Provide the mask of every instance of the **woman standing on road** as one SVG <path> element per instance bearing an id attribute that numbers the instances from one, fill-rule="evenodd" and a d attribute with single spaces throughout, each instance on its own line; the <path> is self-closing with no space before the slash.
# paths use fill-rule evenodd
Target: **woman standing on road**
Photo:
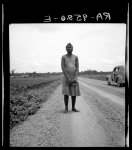
<path id="1" fill-rule="evenodd" d="M 78 58 L 77 56 L 72 54 L 73 48 L 72 44 L 70 43 L 68 43 L 66 47 L 67 53 L 68 54 L 63 55 L 61 61 L 61 67 L 63 72 L 62 87 L 62 93 L 64 96 L 65 109 L 64 112 L 68 112 L 68 104 L 69 96 L 71 96 L 72 102 L 72 111 L 77 112 L 78 112 L 80 111 L 75 108 L 76 98 L 76 96 L 80 96 L 80 91 L 78 81 L 77 74 L 79 71 L 79 65 Z"/>

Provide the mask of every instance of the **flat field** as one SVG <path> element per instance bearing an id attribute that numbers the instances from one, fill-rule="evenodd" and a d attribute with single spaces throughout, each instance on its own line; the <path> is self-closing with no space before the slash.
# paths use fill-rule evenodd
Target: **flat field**
<path id="1" fill-rule="evenodd" d="M 80 75 L 80 77 L 87 78 L 95 79 L 99 80 L 106 81 L 106 76 L 108 75 Z"/>

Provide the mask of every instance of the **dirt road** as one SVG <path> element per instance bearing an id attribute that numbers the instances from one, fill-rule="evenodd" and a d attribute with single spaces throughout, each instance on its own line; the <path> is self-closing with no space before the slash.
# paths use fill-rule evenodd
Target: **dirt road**
<path id="1" fill-rule="evenodd" d="M 61 93 L 61 84 L 57 89 L 51 97 L 43 104 L 41 109 L 34 115 L 29 117 L 27 121 L 20 125 L 16 127 L 14 127 L 10 134 L 10 146 L 29 147 L 121 147 L 125 145 L 125 87 L 108 86 L 105 81 L 102 81 L 93 79 L 79 78 L 79 82 L 81 91 L 81 96 L 77 97 L 76 108 L 80 110 L 80 112 L 71 112 L 71 99 L 69 99 L 69 113 L 63 113 L 64 105 L 63 101 L 63 97 Z"/>

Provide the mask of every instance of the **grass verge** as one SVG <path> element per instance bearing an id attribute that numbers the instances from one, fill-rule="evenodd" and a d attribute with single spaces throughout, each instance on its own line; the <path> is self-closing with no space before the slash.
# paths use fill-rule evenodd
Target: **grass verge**
<path id="1" fill-rule="evenodd" d="M 50 80 L 41 83 L 35 82 L 37 83 L 32 85 L 34 86 L 29 86 L 26 81 L 26 87 L 23 83 L 24 86 L 17 86 L 19 85 L 18 83 L 16 87 L 15 85 L 11 86 L 10 93 L 10 129 L 11 129 L 17 125 L 20 124 L 27 119 L 29 115 L 32 115 L 36 113 L 41 107 L 43 102 L 45 102 L 55 90 L 61 83 L 61 82 L 60 78 L 55 78 Z M 22 83 L 21 81 L 20 83 Z"/>

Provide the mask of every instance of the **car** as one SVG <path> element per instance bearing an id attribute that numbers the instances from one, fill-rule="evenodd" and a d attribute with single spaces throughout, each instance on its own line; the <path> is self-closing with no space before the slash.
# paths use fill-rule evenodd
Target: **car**
<path id="1" fill-rule="evenodd" d="M 114 67 L 114 70 L 113 68 L 112 74 L 108 75 L 107 74 L 106 80 L 108 85 L 112 84 L 116 84 L 119 88 L 121 85 L 125 85 L 125 66 L 121 65 L 119 66 Z"/>
<path id="2" fill-rule="evenodd" d="M 28 75 L 22 75 L 22 78 L 28 78 L 30 76 Z"/>

